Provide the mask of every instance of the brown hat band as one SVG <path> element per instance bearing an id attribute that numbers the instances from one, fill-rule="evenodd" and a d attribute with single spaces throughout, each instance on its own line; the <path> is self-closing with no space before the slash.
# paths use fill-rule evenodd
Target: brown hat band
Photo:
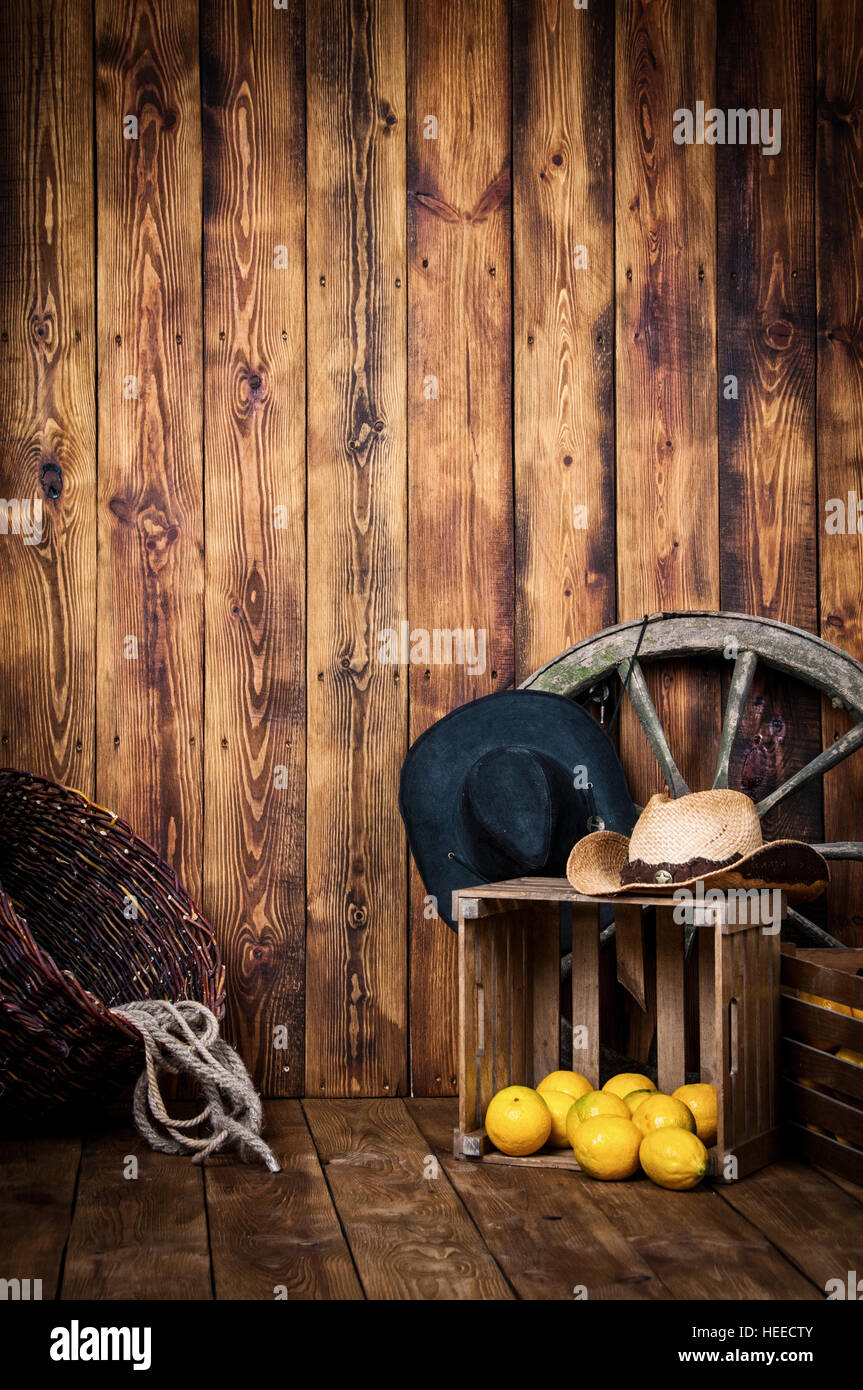
<path id="1" fill-rule="evenodd" d="M 738 862 L 739 856 L 716 861 L 698 856 L 683 863 L 661 862 L 652 864 L 640 859 L 628 860 L 622 867 L 620 873 L 620 881 L 622 885 L 635 883 L 640 884 L 655 882 L 661 883 L 690 881 L 702 877 Z"/>

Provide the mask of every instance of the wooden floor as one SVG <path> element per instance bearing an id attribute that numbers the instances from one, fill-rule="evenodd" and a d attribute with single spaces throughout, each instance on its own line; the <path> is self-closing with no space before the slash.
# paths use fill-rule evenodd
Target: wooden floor
<path id="1" fill-rule="evenodd" d="M 591 1299 L 823 1299 L 826 1280 L 863 1268 L 863 1189 L 796 1161 L 783 1161 L 733 1186 L 675 1195 L 643 1181 L 602 1184 L 570 1172 L 469 1164 L 451 1159 L 454 1100 L 278 1101 L 267 1105 L 267 1136 L 284 1166 L 280 1175 L 219 1158 L 198 1168 L 186 1159 L 154 1154 L 130 1129 L 89 1137 L 0 1143 L 0 1276 L 43 1279 L 43 1298 L 150 1299 L 297 1299 L 571 1299 L 580 1285 Z M 130 1154 L 138 1158 L 138 1178 L 124 1177 Z"/>

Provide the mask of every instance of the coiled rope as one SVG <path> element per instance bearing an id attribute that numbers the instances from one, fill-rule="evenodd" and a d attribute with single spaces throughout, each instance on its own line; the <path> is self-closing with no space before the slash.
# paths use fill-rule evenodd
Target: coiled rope
<path id="1" fill-rule="evenodd" d="M 192 1153 L 195 1164 L 221 1150 L 233 1147 L 244 1161 L 262 1160 L 273 1173 L 281 1167 L 260 1134 L 262 1119 L 261 1101 L 239 1055 L 219 1035 L 219 1023 L 210 1009 L 196 1001 L 143 1000 L 130 1003 L 110 1010 L 130 1022 L 143 1036 L 147 1065 L 136 1083 L 133 1104 L 135 1127 L 153 1148 L 166 1153 Z M 168 1113 L 159 1086 L 160 1072 L 193 1077 L 206 1105 L 193 1119 L 176 1119 Z M 190 1132 L 200 1128 L 207 1132 L 199 1137 Z"/>

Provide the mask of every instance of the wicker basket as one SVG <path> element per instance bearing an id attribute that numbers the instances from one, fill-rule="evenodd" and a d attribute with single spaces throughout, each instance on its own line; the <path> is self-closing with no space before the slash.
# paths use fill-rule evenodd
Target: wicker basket
<path id="1" fill-rule="evenodd" d="M 115 1006 L 144 998 L 196 999 L 221 1017 L 224 1005 L 224 972 L 211 928 L 198 914 L 174 872 L 124 822 L 72 790 L 25 773 L 0 769 L 0 1123 L 6 1131 L 96 1109 L 103 1111 L 128 1097 L 144 1057 L 142 1038 L 134 1027 L 109 1012 Z"/>

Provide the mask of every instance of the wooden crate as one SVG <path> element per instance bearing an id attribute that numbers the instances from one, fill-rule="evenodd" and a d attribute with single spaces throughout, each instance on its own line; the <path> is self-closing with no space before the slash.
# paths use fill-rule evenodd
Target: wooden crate
<path id="1" fill-rule="evenodd" d="M 781 959 L 781 1004 L 782 1038 L 781 1061 L 783 1114 L 788 1123 L 788 1138 L 794 1149 L 819 1164 L 863 1184 L 863 1068 L 833 1055 L 831 1049 L 846 1047 L 863 1054 L 863 1018 L 848 1017 L 796 997 L 799 990 L 863 1010 L 863 949 L 798 949 L 784 944 Z M 840 1135 L 849 1142 L 842 1145 L 834 1136 Z"/>
<path id="2" fill-rule="evenodd" d="M 658 1089 L 669 1093 L 686 1081 L 684 1017 L 686 1004 L 684 958 L 685 924 L 676 922 L 668 896 L 629 896 L 624 900 L 580 896 L 564 879 L 519 879 L 459 891 L 452 896 L 459 937 L 459 1123 L 454 1135 L 455 1157 L 487 1162 L 579 1169 L 571 1151 L 545 1149 L 526 1158 L 511 1158 L 493 1149 L 482 1126 L 489 1099 L 508 1084 L 534 1085 L 560 1065 L 583 1073 L 597 1085 L 600 1081 L 599 910 L 604 903 L 614 905 L 618 979 L 644 1005 L 646 962 L 655 984 Z M 780 1151 L 778 1060 L 779 1048 L 779 930 L 787 905 L 779 894 L 776 917 L 768 926 L 737 924 L 721 909 L 717 920 L 693 906 L 698 937 L 698 1048 L 701 1078 L 718 1086 L 718 1139 L 711 1153 L 711 1171 L 718 1177 L 738 1178 L 773 1160 Z M 572 1016 L 576 1041 L 572 1057 L 560 1057 L 560 906 L 571 904 L 573 941 Z M 656 909 L 655 962 L 645 960 L 641 918 L 644 908 Z"/>

